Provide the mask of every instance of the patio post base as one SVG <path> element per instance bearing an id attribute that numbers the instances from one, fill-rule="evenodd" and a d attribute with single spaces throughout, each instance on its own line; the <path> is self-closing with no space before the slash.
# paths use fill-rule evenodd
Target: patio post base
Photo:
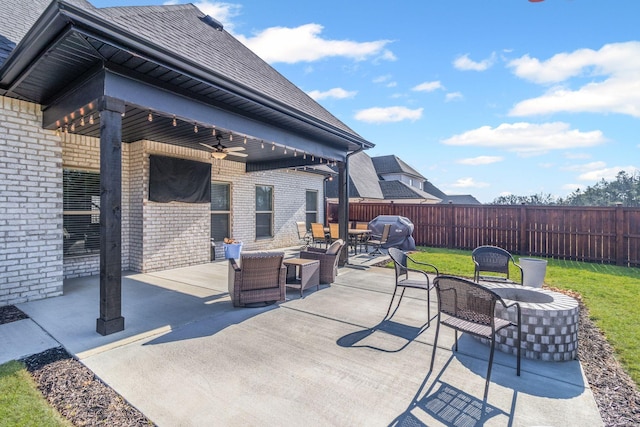
<path id="1" fill-rule="evenodd" d="M 124 317 L 120 316 L 120 317 L 108 320 L 100 318 L 97 319 L 96 328 L 96 332 L 104 336 L 114 333 L 119 332 L 124 330 Z"/>

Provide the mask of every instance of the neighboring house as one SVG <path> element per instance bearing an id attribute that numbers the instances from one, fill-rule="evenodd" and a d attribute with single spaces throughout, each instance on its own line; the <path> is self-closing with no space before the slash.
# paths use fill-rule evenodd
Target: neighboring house
<path id="1" fill-rule="evenodd" d="M 455 196 L 446 194 L 432 184 L 427 179 L 401 159 L 394 155 L 371 157 L 363 151 L 352 155 L 349 164 L 349 199 L 351 203 L 403 203 L 432 204 L 444 203 L 463 204 L 480 204 L 472 195 Z M 330 203 L 338 203 L 338 183 L 331 182 L 327 186 L 326 194 Z"/>
<path id="2" fill-rule="evenodd" d="M 3 4 L 0 26 L 0 239 L 0 306 L 61 295 L 65 278 L 100 274 L 100 314 L 96 331 L 105 335 L 125 328 L 121 310 L 121 271 L 147 272 L 208 262 L 211 257 L 210 238 L 232 237 L 243 242 L 245 250 L 260 250 L 297 244 L 296 222 L 314 217 L 323 222 L 325 173 L 315 167 L 337 166 L 336 182 L 346 182 L 347 154 L 373 146 L 304 93 L 239 42 L 216 21 L 191 4 L 179 5 L 96 8 L 84 0 L 16 0 Z M 220 243 L 216 255 L 223 256 Z"/>

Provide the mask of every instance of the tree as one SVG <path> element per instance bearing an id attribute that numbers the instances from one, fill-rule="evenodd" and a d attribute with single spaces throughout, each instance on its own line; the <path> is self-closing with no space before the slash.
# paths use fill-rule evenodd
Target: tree
<path id="1" fill-rule="evenodd" d="M 556 205 L 579 206 L 611 206 L 620 203 L 624 206 L 629 207 L 640 207 L 640 172 L 630 174 L 624 171 L 619 171 L 614 181 L 608 182 L 603 179 L 592 186 L 587 186 L 586 190 L 577 189 L 565 198 L 555 198 L 550 194 L 544 194 L 542 193 L 529 196 L 521 196 L 511 195 L 497 197 L 492 204 L 511 205 L 521 204 L 534 205 Z"/>

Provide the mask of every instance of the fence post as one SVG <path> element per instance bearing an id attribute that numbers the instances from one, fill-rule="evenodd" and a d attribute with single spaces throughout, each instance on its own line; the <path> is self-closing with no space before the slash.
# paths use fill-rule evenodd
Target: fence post
<path id="1" fill-rule="evenodd" d="M 616 259 L 616 265 L 620 266 L 627 265 L 627 256 L 624 243 L 625 238 L 624 233 L 625 228 L 624 219 L 624 212 L 623 208 L 622 203 L 616 203 L 615 218 L 615 225 Z"/>
<path id="2" fill-rule="evenodd" d="M 448 249 L 454 248 L 455 237 L 454 216 L 454 207 L 452 201 L 449 201 L 449 208 L 447 209 L 446 224 L 447 233 L 448 237 L 447 246 Z"/>
<path id="3" fill-rule="evenodd" d="M 527 228 L 527 208 L 525 203 L 522 203 L 520 208 L 519 229 L 519 246 L 518 250 L 520 255 L 529 255 L 528 248 L 527 235 L 528 237 Z"/>

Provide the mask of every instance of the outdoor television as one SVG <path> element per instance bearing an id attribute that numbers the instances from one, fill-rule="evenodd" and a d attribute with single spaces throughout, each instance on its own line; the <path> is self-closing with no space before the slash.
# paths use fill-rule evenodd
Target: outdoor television
<path id="1" fill-rule="evenodd" d="M 211 164 L 202 162 L 163 156 L 151 155 L 149 171 L 149 201 L 165 203 L 174 201 L 188 203 L 211 203 Z"/>

